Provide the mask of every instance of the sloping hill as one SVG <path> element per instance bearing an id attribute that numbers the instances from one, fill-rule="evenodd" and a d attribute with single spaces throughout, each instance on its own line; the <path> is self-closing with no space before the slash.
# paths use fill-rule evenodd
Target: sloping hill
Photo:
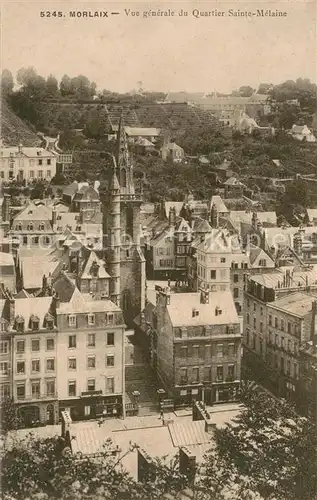
<path id="1" fill-rule="evenodd" d="M 41 144 L 41 139 L 17 116 L 14 113 L 10 108 L 7 103 L 3 98 L 1 101 L 1 138 L 4 145 L 8 146 L 12 146 L 17 145 L 21 143 L 25 146 L 33 146 Z"/>

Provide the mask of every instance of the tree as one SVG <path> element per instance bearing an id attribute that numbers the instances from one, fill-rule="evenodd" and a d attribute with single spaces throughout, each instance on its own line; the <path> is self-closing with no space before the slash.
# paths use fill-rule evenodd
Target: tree
<path id="1" fill-rule="evenodd" d="M 2 433 L 6 433 L 9 431 L 19 429 L 21 421 L 19 417 L 14 403 L 11 398 L 6 398 L 1 404 L 1 429 Z"/>
<path id="2" fill-rule="evenodd" d="M 64 97 L 68 97 L 73 95 L 74 93 L 74 88 L 71 81 L 70 77 L 68 75 L 64 75 L 61 80 L 60 85 L 60 91 L 62 96 Z"/>
<path id="3" fill-rule="evenodd" d="M 258 94 L 267 95 L 269 92 L 273 87 L 273 85 L 271 84 L 265 83 L 261 83 L 258 88 L 257 92 Z"/>
<path id="4" fill-rule="evenodd" d="M 2 94 L 4 97 L 11 94 L 13 90 L 14 86 L 14 82 L 12 74 L 8 69 L 4 69 L 2 72 L 1 79 L 1 88 Z"/>
<path id="5" fill-rule="evenodd" d="M 36 71 L 33 67 L 23 68 L 25 67 L 18 69 L 17 76 L 17 83 L 24 87 L 27 87 L 33 84 L 37 77 L 38 76 Z"/>
<path id="6" fill-rule="evenodd" d="M 241 86 L 239 89 L 239 95 L 242 97 L 251 97 L 255 90 L 250 86 L 246 85 L 245 86 Z"/>
<path id="7" fill-rule="evenodd" d="M 53 97 L 57 96 L 58 92 L 58 82 L 56 78 L 52 75 L 49 75 L 46 80 L 46 94 L 51 97 Z"/>

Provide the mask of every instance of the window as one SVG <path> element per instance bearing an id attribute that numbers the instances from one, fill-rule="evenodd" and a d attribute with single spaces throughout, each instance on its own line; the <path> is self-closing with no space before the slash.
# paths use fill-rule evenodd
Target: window
<path id="1" fill-rule="evenodd" d="M 281 347 L 283 350 L 285 346 L 284 341 L 284 337 L 281 337 Z"/>
<path id="2" fill-rule="evenodd" d="M 3 375 L 7 375 L 8 373 L 8 366 L 9 366 L 8 362 L 0 362 L 0 374 Z"/>
<path id="3" fill-rule="evenodd" d="M 91 407 L 88 405 L 84 407 L 84 414 L 85 416 L 89 416 L 91 413 Z"/>
<path id="4" fill-rule="evenodd" d="M 280 328 L 283 332 L 284 330 L 284 321 L 285 320 L 281 319 L 281 328 Z"/>
<path id="5" fill-rule="evenodd" d="M 51 170 L 47 170 L 46 175 L 47 178 L 51 178 Z"/>
<path id="6" fill-rule="evenodd" d="M 290 335 L 292 332 L 292 325 L 289 321 L 288 323 L 287 330 Z"/>
<path id="7" fill-rule="evenodd" d="M 235 279 L 233 279 L 234 283 L 238 283 L 239 281 L 239 275 L 238 274 L 234 274 L 233 278 Z"/>
<path id="8" fill-rule="evenodd" d="M 217 344 L 216 349 L 218 359 L 219 357 L 223 357 L 223 344 Z"/>
<path id="9" fill-rule="evenodd" d="M 90 347 L 95 347 L 95 334 L 93 333 L 89 333 L 87 339 L 87 346 Z"/>
<path id="10" fill-rule="evenodd" d="M 253 308 L 254 312 L 256 312 L 256 304 L 254 301 Z"/>
<path id="11" fill-rule="evenodd" d="M 55 396 L 55 380 L 47 380 L 46 383 L 46 392 L 47 396 Z"/>
<path id="12" fill-rule="evenodd" d="M 43 160 L 41 159 L 38 160 L 38 165 L 42 165 L 43 164 Z"/>
<path id="13" fill-rule="evenodd" d="M 20 400 L 25 398 L 25 383 L 21 384 L 18 384 L 16 388 L 17 395 L 17 399 Z"/>
<path id="14" fill-rule="evenodd" d="M 266 267 L 266 259 L 260 259 L 259 262 L 259 266 L 262 267 Z"/>
<path id="15" fill-rule="evenodd" d="M 193 367 L 192 370 L 192 379 L 193 383 L 198 383 L 199 381 L 199 368 L 197 367 Z"/>
<path id="16" fill-rule="evenodd" d="M 46 360 L 46 371 L 55 371 L 55 358 L 50 358 Z"/>
<path id="17" fill-rule="evenodd" d="M 270 313 L 269 318 L 269 326 L 272 326 L 272 316 Z"/>
<path id="18" fill-rule="evenodd" d="M 275 334 L 275 345 L 278 346 L 279 344 L 278 340 L 278 336 L 279 335 Z"/>
<path id="19" fill-rule="evenodd" d="M 298 378 L 298 367 L 297 363 L 294 363 L 294 377 L 297 378 Z"/>
<path id="20" fill-rule="evenodd" d="M 260 310 L 260 315 L 263 316 L 263 308 L 261 305 Z"/>
<path id="21" fill-rule="evenodd" d="M 228 365 L 228 379 L 229 381 L 233 381 L 235 377 L 235 366 L 233 365 Z"/>
<path id="22" fill-rule="evenodd" d="M 11 384 L 4 384 L 0 386 L 0 396 L 1 400 L 3 400 L 9 398 L 11 396 L 10 385 Z"/>
<path id="23" fill-rule="evenodd" d="M 71 370 L 76 370 L 76 358 L 72 357 L 70 358 L 68 358 L 68 369 Z"/>
<path id="24" fill-rule="evenodd" d="M 17 361 L 17 374 L 25 374 L 25 361 Z"/>
<path id="25" fill-rule="evenodd" d="M 110 332 L 112 333 L 107 333 L 107 346 L 114 346 L 114 333 Z"/>
<path id="26" fill-rule="evenodd" d="M 260 333 L 263 333 L 263 324 L 264 323 L 260 322 Z"/>
<path id="27" fill-rule="evenodd" d="M 0 354 L 7 354 L 8 352 L 8 341 L 1 341 L 0 344 Z"/>
<path id="28" fill-rule="evenodd" d="M 75 327 L 76 325 L 76 316 L 74 315 L 69 315 L 68 318 L 68 325 L 71 327 Z"/>
<path id="29" fill-rule="evenodd" d="M 187 358 L 188 354 L 188 347 L 186 346 L 181 346 L 180 351 L 182 359 L 183 358 Z"/>
<path id="30" fill-rule="evenodd" d="M 88 325 L 90 325 L 90 326 L 95 324 L 95 315 L 93 314 L 88 314 Z"/>
<path id="31" fill-rule="evenodd" d="M 211 367 L 204 367 L 204 373 L 203 378 L 204 376 L 204 381 L 211 381 L 212 379 L 212 371 Z"/>
<path id="32" fill-rule="evenodd" d="M 38 339 L 32 339 L 31 343 L 31 347 L 32 351 L 39 351 L 40 349 L 40 340 Z"/>
<path id="33" fill-rule="evenodd" d="M 292 344 L 291 340 L 288 340 L 288 350 L 291 351 L 292 351 Z"/>
<path id="34" fill-rule="evenodd" d="M 224 366 L 220 365 L 218 366 L 217 367 L 217 381 L 219 382 L 223 381 L 223 367 Z"/>
<path id="35" fill-rule="evenodd" d="M 38 171 L 38 176 L 39 178 L 43 178 L 43 171 L 41 170 Z"/>
<path id="36" fill-rule="evenodd" d="M 187 384 L 187 368 L 181 368 L 180 371 L 180 383 L 183 384 Z"/>
<path id="37" fill-rule="evenodd" d="M 24 353 L 25 351 L 25 341 L 23 340 L 18 340 L 16 346 L 17 347 L 16 352 L 19 353 Z"/>
<path id="38" fill-rule="evenodd" d="M 107 355 L 106 359 L 106 363 L 107 367 L 113 367 L 114 365 L 114 355 Z"/>
<path id="39" fill-rule="evenodd" d="M 252 349 L 255 350 L 256 348 L 256 337 L 257 336 L 253 335 L 252 344 Z"/>
<path id="40" fill-rule="evenodd" d="M 32 360 L 31 363 L 31 369 L 32 373 L 39 372 L 40 372 L 40 360 L 38 359 L 34 360 Z"/>
<path id="41" fill-rule="evenodd" d="M 225 263 L 226 262 L 226 258 L 222 257 L 221 257 L 220 261 L 221 263 Z"/>
<path id="42" fill-rule="evenodd" d="M 289 360 L 287 360 L 287 375 L 290 375 L 291 368 L 291 364 Z"/>
<path id="43" fill-rule="evenodd" d="M 114 324 L 114 315 L 112 314 L 107 314 L 106 317 L 106 321 L 108 325 L 110 325 Z"/>
<path id="44" fill-rule="evenodd" d="M 275 323 L 274 324 L 275 328 L 278 328 L 278 319 L 279 318 L 275 317 Z"/>
<path id="45" fill-rule="evenodd" d="M 90 369 L 94 369 L 96 366 L 96 362 L 94 354 L 93 356 L 89 355 L 91 356 L 87 356 L 87 368 Z"/>
<path id="46" fill-rule="evenodd" d="M 31 384 L 31 389 L 32 397 L 35 398 L 40 398 L 40 381 L 32 381 Z"/>
<path id="47" fill-rule="evenodd" d="M 53 351 L 55 347 L 55 343 L 54 339 L 50 338 L 49 337 L 46 341 L 46 350 L 51 351 L 52 349 Z"/>
<path id="48" fill-rule="evenodd" d="M 254 318 L 253 321 L 253 328 L 256 329 L 256 318 Z"/>
<path id="49" fill-rule="evenodd" d="M 239 296 L 239 290 L 238 288 L 234 288 L 233 291 L 234 298 L 238 298 Z"/>
<path id="50" fill-rule="evenodd" d="M 29 176 L 31 179 L 34 178 L 34 171 L 32 170 L 29 171 Z"/>
<path id="51" fill-rule="evenodd" d="M 70 381 L 68 381 L 68 396 L 71 397 L 75 397 L 76 395 L 76 381 L 72 380 Z"/>
<path id="52" fill-rule="evenodd" d="M 248 312 L 246 317 L 247 321 L 247 324 L 251 323 L 250 322 L 250 317 Z"/>
<path id="53" fill-rule="evenodd" d="M 87 390 L 90 391 L 95 391 L 95 379 L 88 379 L 87 382 Z"/>
<path id="54" fill-rule="evenodd" d="M 51 165 L 51 159 L 47 159 L 47 165 Z"/>
<path id="55" fill-rule="evenodd" d="M 68 347 L 71 348 L 76 348 L 76 335 L 69 335 L 68 340 Z"/>
<path id="56" fill-rule="evenodd" d="M 114 393 L 114 377 L 108 377 L 106 380 L 106 392 L 109 393 Z"/>
<path id="57" fill-rule="evenodd" d="M 32 231 L 34 230 L 34 226 L 33 223 L 30 223 L 29 225 L 28 223 L 27 230 Z"/>
<path id="58" fill-rule="evenodd" d="M 235 347 L 234 343 L 229 343 L 228 346 L 228 356 L 234 356 L 235 352 Z"/>
<path id="59" fill-rule="evenodd" d="M 211 270 L 210 273 L 210 279 L 216 279 L 216 270 Z"/>
<path id="60" fill-rule="evenodd" d="M 198 356 L 199 358 L 199 345 L 194 345 L 192 348 L 193 353 L 193 357 L 197 358 Z"/>

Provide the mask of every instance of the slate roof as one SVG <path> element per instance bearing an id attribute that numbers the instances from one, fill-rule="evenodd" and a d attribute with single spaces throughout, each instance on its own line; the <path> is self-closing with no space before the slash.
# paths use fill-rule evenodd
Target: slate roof
<path id="1" fill-rule="evenodd" d="M 67 314 L 84 313 L 107 312 L 119 312 L 122 310 L 115 304 L 109 300 L 93 300 L 89 294 L 82 294 L 76 287 L 74 292 L 69 302 L 61 302 L 60 306 L 57 310 L 57 314 Z"/>
<path id="2" fill-rule="evenodd" d="M 224 213 L 228 213 L 229 211 L 226 206 L 224 202 L 220 196 L 218 195 L 213 195 L 211 199 L 210 206 L 211 208 L 214 204 L 218 212 Z"/>
<path id="3" fill-rule="evenodd" d="M 44 319 L 46 315 L 50 310 L 52 301 L 52 297 L 35 297 L 30 298 L 21 298 L 15 300 L 15 317 L 21 316 L 25 322 L 25 329 L 27 329 L 32 315 L 39 318 L 39 324 L 41 329 L 44 325 Z"/>
<path id="4" fill-rule="evenodd" d="M 92 278 L 91 269 L 95 262 L 99 267 L 98 270 L 98 278 L 102 279 L 103 278 L 110 278 L 110 276 L 107 272 L 105 268 L 105 262 L 97 256 L 97 254 L 93 251 L 89 251 L 89 253 L 86 260 L 80 273 L 80 277 L 83 279 L 88 279 Z"/>
<path id="5" fill-rule="evenodd" d="M 7 158 L 11 156 L 11 152 L 15 156 L 20 155 L 25 156 L 29 158 L 39 158 L 37 159 L 46 158 L 53 158 L 56 156 L 53 152 L 40 147 L 23 147 L 22 145 L 22 152 L 20 153 L 18 147 L 1 147 L 0 153 L 0 157 L 4 157 Z M 40 152 L 41 154 L 39 155 L 36 153 Z"/>
<path id="6" fill-rule="evenodd" d="M 317 293 L 314 294 L 312 293 L 309 294 L 300 292 L 294 292 L 276 300 L 276 301 L 269 303 L 269 306 L 298 316 L 303 317 L 312 311 L 312 304 L 317 298 Z"/>
<path id="7" fill-rule="evenodd" d="M 174 327 L 181 326 L 200 326 L 239 323 L 237 314 L 232 295 L 230 291 L 217 292 L 210 292 L 209 304 L 202 304 L 200 300 L 201 292 L 183 293 L 170 293 L 170 304 L 166 306 L 171 322 Z M 192 310 L 195 309 L 199 311 L 199 315 L 193 317 Z M 216 315 L 216 310 L 217 306 L 223 313 Z"/>
<path id="8" fill-rule="evenodd" d="M 53 277 L 55 273 L 61 266 L 60 261 L 54 261 L 30 257 L 26 257 L 21 260 L 21 268 L 23 275 L 23 285 L 26 290 L 31 289 L 38 289 L 42 288 L 42 280 L 44 274 L 47 278 L 50 273 Z"/>

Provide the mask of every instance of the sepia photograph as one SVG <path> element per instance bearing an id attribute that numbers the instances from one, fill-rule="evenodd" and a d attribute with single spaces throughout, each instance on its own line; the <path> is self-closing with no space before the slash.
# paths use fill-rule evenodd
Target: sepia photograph
<path id="1" fill-rule="evenodd" d="M 317 500 L 317 0 L 257 0 L 145 1 L 1 0 L 0 5 L 1 66 L 0 219 L 0 487 L 2 500 Z"/>

